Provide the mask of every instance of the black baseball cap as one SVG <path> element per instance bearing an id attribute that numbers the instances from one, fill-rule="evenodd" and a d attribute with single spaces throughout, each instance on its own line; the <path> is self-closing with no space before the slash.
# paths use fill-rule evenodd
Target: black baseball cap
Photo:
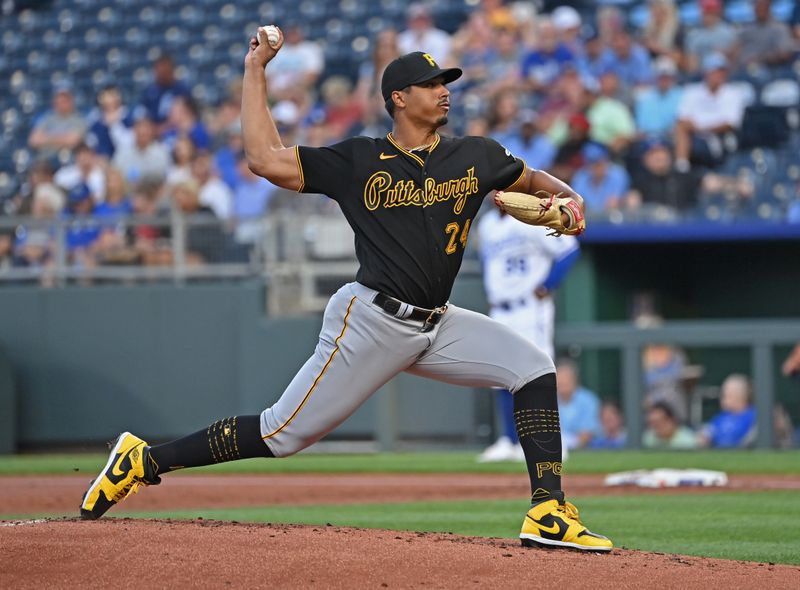
<path id="1" fill-rule="evenodd" d="M 393 91 L 398 91 L 411 85 L 420 84 L 440 76 L 444 78 L 445 85 L 461 77 L 463 71 L 458 68 L 451 68 L 441 69 L 430 54 L 419 52 L 413 52 L 397 58 L 388 64 L 383 74 L 381 83 L 382 95 L 385 101 L 389 99 Z"/>

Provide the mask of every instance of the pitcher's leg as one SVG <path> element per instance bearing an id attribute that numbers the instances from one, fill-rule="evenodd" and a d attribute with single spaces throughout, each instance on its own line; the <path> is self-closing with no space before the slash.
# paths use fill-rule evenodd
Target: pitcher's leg
<path id="1" fill-rule="evenodd" d="M 508 327 L 483 315 L 453 306 L 448 311 L 435 334 L 433 345 L 407 372 L 451 383 L 469 386 L 490 386 L 506 388 L 514 394 L 514 420 L 526 461 L 531 483 L 532 501 L 540 501 L 543 492 L 548 493 L 561 490 L 561 440 L 556 391 L 555 370 L 552 359 L 527 339 Z"/>
<path id="2" fill-rule="evenodd" d="M 279 400 L 261 414 L 261 434 L 264 441 L 276 457 L 284 457 L 297 452 L 319 440 L 345 420 L 373 393 L 395 375 L 412 364 L 429 343 L 428 338 L 412 326 L 397 320 L 376 309 L 368 302 L 354 295 L 339 303 L 343 309 L 336 310 L 338 294 L 333 298 L 326 314 L 318 345 L 313 355 L 296 375 Z"/>

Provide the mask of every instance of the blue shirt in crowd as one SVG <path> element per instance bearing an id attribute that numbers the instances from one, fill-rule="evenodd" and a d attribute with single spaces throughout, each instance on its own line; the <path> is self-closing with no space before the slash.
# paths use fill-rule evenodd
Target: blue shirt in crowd
<path id="1" fill-rule="evenodd" d="M 615 52 L 608 48 L 602 53 L 599 60 L 602 72 L 612 71 L 616 73 L 623 85 L 630 86 L 634 86 L 648 84 L 653 81 L 653 72 L 651 66 L 651 59 L 648 51 L 640 45 L 633 45 L 627 58 L 622 58 Z"/>
<path id="2" fill-rule="evenodd" d="M 733 413 L 724 411 L 714 416 L 708 426 L 707 431 L 712 446 L 718 448 L 734 448 L 743 446 L 747 441 L 747 437 L 756 424 L 756 411 L 754 407 L 750 407 L 743 412 L 739 413 Z"/>
<path id="3" fill-rule="evenodd" d="M 584 387 L 578 387 L 569 401 L 565 402 L 559 399 L 558 404 L 561 430 L 569 447 L 574 447 L 573 442 L 580 433 L 587 432 L 597 435 L 601 433 L 600 416 L 600 402 L 597 395 Z"/>
<path id="4" fill-rule="evenodd" d="M 674 86 L 665 93 L 660 92 L 657 88 L 648 89 L 639 94 L 635 102 L 635 119 L 638 130 L 646 135 L 671 136 L 678 116 L 678 106 L 683 92 L 680 87 Z"/>
<path id="5" fill-rule="evenodd" d="M 611 197 L 622 198 L 630 186 L 630 179 L 625 169 L 621 166 L 609 161 L 607 171 L 604 177 L 595 182 L 591 172 L 591 166 L 585 166 L 576 172 L 571 183 L 574 190 L 585 198 L 587 211 L 602 211 Z"/>
<path id="6" fill-rule="evenodd" d="M 575 57 L 569 49 L 564 44 L 559 44 L 552 53 L 547 53 L 539 50 L 535 50 L 527 54 L 523 59 L 521 67 L 522 77 L 525 79 L 531 78 L 542 84 L 550 83 L 558 77 L 566 64 L 575 62 Z"/>
<path id="7" fill-rule="evenodd" d="M 533 137 L 526 143 L 519 132 L 501 133 L 492 134 L 492 138 L 496 140 L 518 158 L 522 159 L 529 168 L 534 169 L 545 169 L 550 168 L 555 158 L 557 151 L 556 147 L 548 137 L 542 134 L 538 134 Z"/>

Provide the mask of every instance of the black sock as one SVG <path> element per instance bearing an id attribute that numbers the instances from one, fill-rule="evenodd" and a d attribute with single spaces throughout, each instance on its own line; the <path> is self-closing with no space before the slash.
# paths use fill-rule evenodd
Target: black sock
<path id="1" fill-rule="evenodd" d="M 174 441 L 150 447 L 147 455 L 145 469 L 146 479 L 156 481 L 159 474 L 183 468 L 200 466 L 254 457 L 274 457 L 261 437 L 260 415 L 243 415 L 218 420 L 206 428 Z"/>
<path id="2" fill-rule="evenodd" d="M 531 483 L 531 502 L 536 503 L 550 498 L 552 493 L 561 491 L 562 445 L 556 389 L 556 377 L 554 373 L 548 373 L 526 384 L 514 393 L 514 414 L 517 431 L 525 457 Z"/>

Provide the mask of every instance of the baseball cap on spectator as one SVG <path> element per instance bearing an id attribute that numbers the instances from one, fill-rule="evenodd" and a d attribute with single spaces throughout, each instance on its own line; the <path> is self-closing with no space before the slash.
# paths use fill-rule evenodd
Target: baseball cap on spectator
<path id="1" fill-rule="evenodd" d="M 714 52 L 704 56 L 702 63 L 704 74 L 718 69 L 727 69 L 728 65 L 727 59 L 720 53 Z"/>
<path id="2" fill-rule="evenodd" d="M 700 0 L 700 7 L 703 12 L 721 12 L 722 8 L 722 4 L 721 0 Z"/>
<path id="3" fill-rule="evenodd" d="M 647 152 L 654 149 L 669 149 L 670 147 L 669 143 L 661 137 L 655 136 L 650 136 L 643 140 L 642 145 L 643 152 Z"/>
<path id="4" fill-rule="evenodd" d="M 665 76 L 674 77 L 677 73 L 677 66 L 674 60 L 668 56 L 662 56 L 657 58 L 654 64 L 654 70 L 657 76 Z"/>
<path id="5" fill-rule="evenodd" d="M 581 27 L 582 21 L 579 13 L 572 6 L 559 6 L 552 12 L 551 19 L 554 26 L 560 31 L 562 31 Z"/>
<path id="6" fill-rule="evenodd" d="M 64 93 L 72 94 L 74 90 L 73 84 L 68 80 L 60 80 L 53 85 L 53 94 L 56 95 Z"/>
<path id="7" fill-rule="evenodd" d="M 570 127 L 587 131 L 590 129 L 590 123 L 587 117 L 582 113 L 575 113 L 570 116 L 568 122 Z"/>
<path id="8" fill-rule="evenodd" d="M 384 71 L 381 84 L 382 94 L 384 101 L 388 101 L 393 91 L 399 91 L 409 86 L 423 83 L 441 76 L 446 84 L 458 79 L 464 73 L 458 68 L 440 68 L 430 55 L 418 51 L 401 56 L 390 62 Z"/>
<path id="9" fill-rule="evenodd" d="M 594 142 L 588 142 L 583 148 L 582 153 L 587 164 L 593 164 L 608 159 L 609 153 L 605 146 Z"/>
<path id="10" fill-rule="evenodd" d="M 87 199 L 91 198 L 91 191 L 89 187 L 85 182 L 79 183 L 68 192 L 67 199 L 69 205 L 74 205 Z"/>

